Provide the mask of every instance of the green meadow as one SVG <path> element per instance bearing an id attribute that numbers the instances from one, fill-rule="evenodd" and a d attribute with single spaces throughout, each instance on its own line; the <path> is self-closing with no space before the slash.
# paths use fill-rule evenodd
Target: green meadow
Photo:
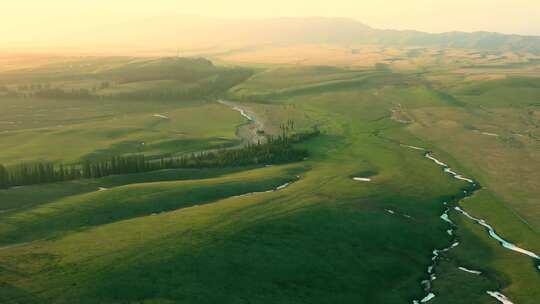
<path id="1" fill-rule="evenodd" d="M 10 91 L 0 98 L 0 163 L 7 165 L 36 161 L 72 164 L 117 155 L 143 154 L 153 157 L 178 155 L 224 148 L 236 148 L 246 140 L 241 130 L 250 123 L 237 110 L 246 109 L 266 134 L 279 134 L 281 124 L 294 120 L 297 131 L 317 128 L 322 134 L 294 145 L 309 150 L 308 159 L 284 165 L 166 170 L 12 188 L 0 190 L 0 303 L 411 303 L 428 295 L 420 283 L 427 278 L 434 249 L 445 249 L 455 240 L 448 233 L 449 225 L 439 218 L 445 210 L 444 202 L 461 207 L 492 224 L 505 239 L 540 254 L 539 167 L 540 77 L 514 75 L 502 80 L 474 80 L 449 68 L 423 71 L 400 70 L 389 67 L 349 68 L 326 66 L 218 66 L 201 59 L 85 58 L 1 74 L 0 80 Z M 443 254 L 436 264 L 432 303 L 498 303 L 486 291 L 500 291 L 517 304 L 535 304 L 540 300 L 540 273 L 529 258 L 501 247 L 483 228 L 454 211 L 449 216 L 457 225 L 455 232 L 459 246 Z M 402 145 L 425 147 L 460 173 L 479 181 L 483 188 L 462 201 L 472 186 L 443 172 L 442 168 L 425 158 L 423 152 Z M 44 88 L 24 89 L 33 83 L 46 84 L 63 92 L 53 97 Z M 483 275 L 468 274 L 457 267 L 479 270 Z M 218 102 L 219 98 L 233 102 L 237 109 Z"/>

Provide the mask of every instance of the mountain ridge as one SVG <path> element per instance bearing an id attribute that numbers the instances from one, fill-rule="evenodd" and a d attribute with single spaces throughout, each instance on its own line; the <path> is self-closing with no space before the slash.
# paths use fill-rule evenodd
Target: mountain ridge
<path id="1" fill-rule="evenodd" d="M 256 19 L 234 19 L 179 16 L 166 16 L 134 20 L 122 23 L 105 25 L 87 30 L 83 33 L 58 34 L 57 41 L 71 41 L 66 47 L 86 47 L 99 49 L 113 46 L 140 50 L 173 49 L 194 49 L 204 47 L 211 48 L 217 46 L 237 47 L 271 45 L 314 44 L 358 45 L 373 44 L 395 47 L 463 48 L 490 51 L 509 51 L 540 54 L 540 36 L 505 34 L 484 31 L 468 32 L 455 31 L 440 33 L 433 33 L 411 30 L 377 29 L 351 18 L 337 17 L 307 17 L 303 18 L 291 17 Z M 28 37 L 27 45 L 31 46 L 42 37 Z M 42 38 L 46 46 L 50 46 L 54 36 Z"/>

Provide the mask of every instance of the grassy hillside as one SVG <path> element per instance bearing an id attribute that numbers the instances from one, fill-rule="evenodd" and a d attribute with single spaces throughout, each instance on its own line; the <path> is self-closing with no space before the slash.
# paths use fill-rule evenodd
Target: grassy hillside
<path id="1" fill-rule="evenodd" d="M 235 145 L 239 143 L 233 126 L 241 124 L 245 121 L 234 112 L 216 103 L 206 103 L 190 105 L 183 105 L 155 102 L 139 102 L 107 101 L 89 102 L 85 101 L 53 102 L 38 100 L 29 100 L 24 102 L 29 107 L 18 110 L 21 116 L 17 117 L 4 113 L 4 119 L 13 119 L 17 123 L 2 133 L 3 140 L 0 145 L 4 152 L 0 155 L 0 163 L 11 164 L 23 161 L 33 161 L 37 160 L 75 162 L 86 159 L 107 158 L 112 155 L 144 153 L 149 156 L 183 153 Z M 19 99 L 11 101 L 0 101 L 7 106 L 12 104 L 19 109 L 20 105 Z M 40 112 L 41 117 L 37 120 L 28 119 L 26 115 L 35 115 Z M 212 124 L 201 124 L 201 119 L 212 119 Z M 69 104 L 71 108 L 61 108 L 62 103 Z M 51 103 L 60 105 L 51 108 Z"/>
<path id="2" fill-rule="evenodd" d="M 378 111 L 369 111 L 371 121 L 395 121 L 416 136 L 410 139 L 402 134 L 390 138 L 435 150 L 458 167 L 460 171 L 476 178 L 486 187 L 482 194 L 467 201 L 464 206 L 498 228 L 506 237 L 520 245 L 538 252 L 540 248 L 540 238 L 538 220 L 538 170 L 536 130 L 537 120 L 536 111 L 540 101 L 540 91 L 536 89 L 537 78 L 509 78 L 502 80 L 478 81 L 450 80 L 446 74 L 439 75 L 432 73 L 425 78 L 419 78 L 415 75 L 401 75 L 402 81 L 396 84 L 389 82 L 384 85 L 376 81 L 379 72 L 372 72 L 355 87 L 339 90 L 304 92 L 289 99 L 273 92 L 281 92 L 279 88 L 265 92 L 266 102 L 291 103 L 297 107 L 301 104 L 310 110 L 320 102 L 328 112 L 352 113 L 355 106 L 370 104 Z M 458 219 L 463 225 L 459 233 L 463 247 L 453 254 L 450 264 L 442 264 L 440 276 L 442 280 L 435 281 L 435 291 L 440 297 L 433 302 L 471 303 L 471 296 L 480 294 L 475 289 L 497 288 L 506 287 L 511 298 L 524 302 L 540 297 L 537 293 L 529 293 L 531 282 L 538 282 L 539 278 L 530 259 L 520 257 L 503 249 L 486 235 L 484 230 Z M 470 280 L 454 270 L 462 263 L 474 269 L 482 269 L 488 273 L 489 280 L 472 280 L 470 290 L 450 291 L 452 282 L 459 280 Z M 257 87 L 265 86 L 249 81 L 240 85 L 251 88 L 253 96 L 257 95 Z M 319 88 L 327 88 L 327 83 L 321 82 Z M 357 113 L 357 119 L 362 120 L 362 113 Z M 425 81 L 429 79 L 437 79 L 438 81 Z"/>
<path id="3" fill-rule="evenodd" d="M 342 301 L 362 300 L 389 303 L 411 299 L 411 290 L 419 290 L 417 283 L 432 248 L 445 245 L 444 226 L 438 219 L 442 200 L 457 193 L 462 184 L 449 182 L 435 167 L 424 161 L 422 155 L 406 151 L 392 151 L 393 145 L 364 133 L 363 128 L 378 128 L 382 125 L 364 123 L 358 126 L 350 123 L 351 116 L 347 115 L 346 120 L 331 127 L 332 133 L 307 145 L 315 147 L 313 157 L 306 165 L 313 167 L 298 182 L 278 192 L 226 199 L 195 208 L 182 208 L 152 216 L 142 216 L 73 232 L 58 238 L 34 242 L 0 251 L 3 260 L 32 272 L 54 263 L 57 269 L 71 268 L 77 272 L 48 272 L 47 281 L 34 276 L 31 282 L 21 276 L 4 273 L 15 286 L 6 286 L 4 294 L 21 295 L 26 301 L 50 299 L 60 302 L 76 299 L 83 302 L 148 301 L 193 301 L 212 302 L 219 298 L 231 303 L 248 296 L 258 302 L 299 301 L 324 302 L 336 299 L 336 293 Z M 360 184 L 349 177 L 364 171 L 375 172 L 373 184 Z M 58 262 L 47 259 L 39 261 L 21 256 L 17 252 L 39 252 L 43 256 L 60 254 Z M 103 199 L 114 199 L 116 193 L 127 199 L 120 189 L 100 192 L 91 206 L 100 205 Z M 351 127 L 351 139 L 341 139 L 334 137 L 347 125 Z M 28 291 L 45 288 L 45 293 L 26 295 L 20 293 L 21 289 Z M 425 173 L 411 177 L 408 172 L 417 166 Z M 391 215 L 384 209 L 393 209 L 412 218 Z M 151 204 L 151 196 L 142 196 L 138 204 Z M 434 186 L 426 189 L 421 185 L 429 180 Z M 58 293 L 63 287 L 70 285 L 69 292 Z M 16 216 L 24 218 L 31 215 L 30 211 Z M 426 225 L 433 227 L 437 233 L 425 230 Z M 209 185 L 219 187 L 216 181 L 208 180 Z M 114 267 L 101 268 L 117 260 Z M 271 167 L 257 174 L 267 175 Z M 71 244 L 77 244 L 77 256 Z M 60 201 L 50 206 L 70 203 Z M 125 288 L 134 284 L 138 289 Z M 228 288 L 222 288 L 224 282 L 228 282 Z M 359 108 L 355 114 L 367 109 Z M 159 190 L 158 195 L 168 196 Z M 382 291 L 392 289 L 390 294 Z M 25 266 L 29 262 L 38 264 Z M 167 200 L 161 199 L 160 206 Z M 371 277 L 381 277 L 375 281 Z"/>
<path id="4" fill-rule="evenodd" d="M 121 58 L 75 58 L 43 65 L 0 73 L 0 83 L 5 89 L 0 95 L 0 104 L 4 110 L 0 115 L 0 131 L 2 135 L 0 163 L 9 164 L 24 161 L 34 161 L 75 162 L 86 159 L 105 158 L 112 155 L 142 153 L 152 156 L 183 153 L 230 146 L 238 144 L 233 126 L 241 124 L 244 120 L 233 112 L 214 102 L 214 98 L 249 75 L 248 70 L 218 67 L 203 59 L 166 58 L 160 59 Z M 210 119 L 212 123 L 202 124 L 201 119 Z"/>
<path id="5" fill-rule="evenodd" d="M 449 205 L 456 204 L 473 189 L 470 184 L 453 178 L 424 156 L 424 151 L 407 148 L 403 144 L 428 148 L 459 172 L 479 180 L 484 188 L 458 204 L 496 227 L 497 232 L 521 247 L 540 252 L 537 218 L 536 121 L 538 96 L 534 78 L 476 80 L 455 71 L 398 72 L 386 66 L 359 70 L 330 67 L 270 67 L 231 88 L 226 95 L 236 101 L 227 103 L 183 102 L 105 99 L 91 106 L 82 99 L 73 104 L 88 108 L 55 133 L 51 131 L 56 121 L 40 120 L 31 128 L 12 126 L 3 131 L 11 143 L 22 142 L 26 134 L 32 149 L 6 147 L 0 151 L 0 157 L 12 162 L 55 154 L 58 161 L 78 160 L 98 153 L 133 153 L 134 146 L 109 147 L 110 137 L 124 143 L 133 136 L 150 147 L 142 152 L 160 154 L 179 153 L 239 142 L 234 130 L 244 122 L 239 110 L 266 133 L 279 132 L 281 125 L 293 119 L 299 131 L 317 127 L 322 134 L 296 145 L 311 153 L 303 162 L 280 166 L 187 170 L 171 170 L 0 190 L 0 302 L 11 303 L 366 303 L 408 303 L 427 296 L 420 282 L 428 278 L 426 270 L 433 259 L 433 250 L 447 248 L 455 238 L 446 231 L 451 227 L 439 217 Z M 486 291 L 501 291 L 516 303 L 533 304 L 539 301 L 540 276 L 531 259 L 503 248 L 479 226 L 453 211 L 449 217 L 456 223 L 459 246 L 441 254 L 435 269 L 432 292 L 437 296 L 429 303 L 497 303 Z M 91 148 L 46 148 L 37 141 L 45 135 L 51 142 L 86 137 Z M 37 109 L 58 113 L 54 105 L 70 104 L 67 99 L 33 104 L 27 109 L 14 103 L 10 113 L 33 113 Z M 184 133 L 198 144 L 168 145 L 159 142 L 181 138 Z M 113 116 L 100 120 L 95 118 L 107 104 Z M 483 271 L 480 276 L 458 270 L 460 266 Z M 511 139 L 502 131 L 524 135 Z M 521 96 L 526 102 L 507 101 Z M 215 138 L 226 138 L 225 143 L 211 141 Z"/>

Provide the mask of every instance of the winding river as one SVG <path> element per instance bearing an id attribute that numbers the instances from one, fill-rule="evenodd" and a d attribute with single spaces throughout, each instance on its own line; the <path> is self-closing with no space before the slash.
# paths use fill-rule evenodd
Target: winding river
<path id="1" fill-rule="evenodd" d="M 217 100 L 217 102 L 230 108 L 235 111 L 239 112 L 241 116 L 245 118 L 247 121 L 246 123 L 239 126 L 236 132 L 237 136 L 241 138 L 245 143 L 252 143 L 265 142 L 267 139 L 265 134 L 258 132 L 264 131 L 265 127 L 263 122 L 259 119 L 255 113 L 246 107 L 234 102 L 230 101 L 221 100 Z"/>
<path id="2" fill-rule="evenodd" d="M 449 218 L 449 213 L 453 210 L 463 215 L 467 218 L 484 227 L 489 236 L 497 241 L 502 247 L 527 256 L 534 260 L 536 269 L 540 271 L 540 256 L 534 252 L 521 248 L 514 244 L 506 240 L 497 233 L 493 227 L 484 220 L 475 217 L 457 205 L 452 210 L 445 201 L 444 203 L 447 207 L 440 218 L 450 226 L 447 232 L 453 239 L 448 247 L 441 249 L 433 249 L 432 261 L 427 270 L 428 277 L 420 283 L 426 293 L 425 297 L 419 300 L 413 300 L 413 304 L 426 303 L 436 298 L 436 294 L 432 291 L 433 281 L 437 279 L 435 269 L 442 254 L 451 250 L 459 245 L 455 232 L 457 227 L 453 221 Z M 481 189 L 480 185 L 472 179 L 464 176 L 455 171 L 443 161 L 436 158 L 431 152 L 424 148 L 400 143 L 399 145 L 406 148 L 424 152 L 424 157 L 442 168 L 442 172 L 456 179 L 470 183 L 472 187 L 472 191 L 464 190 L 465 198 L 470 197 L 477 191 Z M 257 141 L 260 136 L 257 131 L 262 130 L 264 126 L 260 122 L 255 119 L 253 114 L 249 113 L 246 109 L 232 102 L 220 100 L 218 102 L 231 108 L 239 113 L 248 120 L 248 135 L 243 137 L 239 129 L 238 135 L 244 140 L 249 142 Z M 514 304 L 511 300 L 499 291 L 486 291 L 487 294 L 500 302 L 504 304 Z M 473 270 L 461 266 L 457 269 L 475 275 L 482 275 L 482 271 Z M 291 183 L 287 183 L 267 192 L 274 192 L 288 187 Z M 372 180 L 369 178 L 355 177 L 354 180 L 368 182 Z M 396 213 L 391 210 L 387 210 L 391 215 Z M 257 194 L 255 193 L 248 193 L 241 196 Z"/>
<path id="3" fill-rule="evenodd" d="M 452 209 L 447 207 L 444 213 L 440 216 L 442 220 L 446 222 L 450 227 L 447 231 L 449 235 L 454 236 L 454 239 L 449 247 L 442 249 L 435 249 L 433 252 L 432 262 L 427 269 L 428 278 L 421 283 L 427 295 L 422 299 L 413 301 L 414 304 L 427 303 L 436 297 L 432 290 L 432 282 L 437 279 L 435 272 L 436 265 L 441 253 L 446 252 L 460 245 L 455 236 L 456 225 L 450 220 L 449 215 Z M 502 247 L 527 256 L 534 260 L 536 269 L 540 271 L 540 256 L 534 252 L 521 248 L 506 240 L 497 233 L 493 227 L 484 220 L 475 217 L 457 205 L 453 209 L 467 218 L 484 227 L 489 236 L 497 241 Z M 416 150 L 423 151 L 425 158 L 433 162 L 437 165 L 443 168 L 443 173 L 448 175 L 456 179 L 470 183 L 473 187 L 473 191 L 464 191 L 467 198 L 470 197 L 477 191 L 481 189 L 480 185 L 472 179 L 459 174 L 451 168 L 443 161 L 438 159 L 430 152 L 426 149 L 419 147 L 401 144 L 401 146 Z M 487 294 L 504 304 L 514 304 L 510 299 L 500 292 L 496 291 L 486 291 Z M 483 275 L 480 271 L 468 269 L 464 267 L 458 267 L 459 270 L 476 275 Z M 445 201 L 444 205 L 449 205 Z"/>

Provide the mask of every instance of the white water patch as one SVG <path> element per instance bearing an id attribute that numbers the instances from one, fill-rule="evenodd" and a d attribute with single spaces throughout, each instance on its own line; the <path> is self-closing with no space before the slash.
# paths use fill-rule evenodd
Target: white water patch
<path id="1" fill-rule="evenodd" d="M 253 118 L 245 112 L 245 110 L 235 106 L 235 107 L 232 108 L 233 110 L 238 111 L 241 115 L 242 116 L 248 120 L 250 121 L 254 121 L 254 118 Z"/>
<path id="2" fill-rule="evenodd" d="M 404 147 L 416 150 L 425 151 L 427 150 L 424 148 L 410 145 L 400 144 L 403 148 Z"/>
<path id="3" fill-rule="evenodd" d="M 440 253 L 448 252 L 450 250 L 460 245 L 458 241 L 454 241 L 451 246 L 448 247 L 441 250 L 435 250 L 434 249 L 433 254 L 438 257 L 440 256 Z"/>
<path id="4" fill-rule="evenodd" d="M 450 210 L 451 209 L 446 209 L 446 210 L 440 217 L 442 220 L 452 225 L 455 225 L 451 219 L 450 219 L 448 214 Z"/>
<path id="5" fill-rule="evenodd" d="M 109 189 L 104 187 L 100 187 L 99 186 L 98 191 L 105 191 Z"/>
<path id="6" fill-rule="evenodd" d="M 232 108 L 234 110 L 239 112 L 243 117 L 252 122 L 256 121 L 255 120 L 254 118 L 247 114 L 245 110 L 237 106 L 236 106 L 231 102 L 221 100 L 216 101 L 221 104 L 225 105 Z"/>
<path id="7" fill-rule="evenodd" d="M 471 179 L 464 177 L 461 175 L 457 173 L 450 168 L 448 168 L 448 167 L 444 169 L 444 172 L 449 174 L 453 176 L 454 178 L 468 182 L 474 184 L 474 181 Z"/>
<path id="8" fill-rule="evenodd" d="M 453 236 L 453 230 L 452 229 L 448 229 L 447 232 L 448 235 Z"/>
<path id="9" fill-rule="evenodd" d="M 279 191 L 284 189 L 290 186 L 293 182 L 287 182 L 283 184 L 276 187 L 276 188 L 264 191 L 256 192 L 252 192 L 234 196 L 231 197 L 235 198 L 235 197 L 237 198 L 251 196 L 263 193 L 270 193 Z M 299 181 L 300 178 L 301 177 L 297 177 Z"/>
<path id="10" fill-rule="evenodd" d="M 488 132 L 476 130 L 472 131 L 474 132 L 482 135 L 494 137 L 498 137 L 501 135 L 494 133 Z"/>
<path id="11" fill-rule="evenodd" d="M 458 173 L 457 173 L 450 168 L 445 168 L 444 171 L 445 172 L 455 176 L 456 175 L 458 175 Z"/>
<path id="12" fill-rule="evenodd" d="M 459 266 L 461 267 L 458 267 L 458 269 L 468 273 L 479 275 L 483 273 L 480 271 L 473 270 L 463 267 Z"/>
<path id="13" fill-rule="evenodd" d="M 390 209 L 384 209 L 386 212 L 392 215 L 401 216 L 408 219 L 413 219 L 413 217 L 407 214 L 401 213 L 397 211 Z"/>
<path id="14" fill-rule="evenodd" d="M 286 188 L 291 184 L 289 182 L 288 182 L 284 184 L 279 186 L 274 190 L 278 191 Z"/>
<path id="15" fill-rule="evenodd" d="M 509 300 L 506 296 L 499 292 L 489 291 L 485 292 L 492 297 L 496 299 L 500 302 L 504 304 L 514 304 L 513 302 Z"/>
<path id="16" fill-rule="evenodd" d="M 444 167 L 444 172 L 449 174 L 453 176 L 454 178 L 468 182 L 474 185 L 475 181 L 471 179 L 463 176 L 454 171 L 445 163 L 439 160 L 434 157 L 429 153 L 425 153 L 425 157 L 431 160 L 437 164 L 438 165 Z"/>
<path id="17" fill-rule="evenodd" d="M 356 181 L 370 182 L 373 180 L 370 178 L 358 177 L 354 177 L 353 180 Z"/>
<path id="18" fill-rule="evenodd" d="M 474 221 L 487 229 L 490 236 L 499 242 L 503 247 L 508 249 L 528 256 L 532 258 L 540 261 L 540 256 L 533 252 L 526 250 L 515 245 L 505 240 L 497 234 L 492 226 L 485 222 L 485 220 L 479 219 L 474 217 L 459 207 L 455 207 L 455 211 L 456 210 L 464 215 L 468 218 Z"/>
<path id="19" fill-rule="evenodd" d="M 222 100 L 217 100 L 217 102 L 230 108 L 231 110 L 239 112 L 241 116 L 248 120 L 248 123 L 242 125 L 237 127 L 237 135 L 245 142 L 257 143 L 259 142 L 263 143 L 267 141 L 268 138 L 265 132 L 265 128 L 264 121 L 259 120 L 255 113 L 247 109 L 243 109 L 241 105 L 237 105 L 233 102 L 230 102 Z"/>
<path id="20" fill-rule="evenodd" d="M 449 166 L 445 163 L 437 159 L 430 154 L 428 153 L 426 153 L 425 157 L 431 160 L 437 164 L 437 165 L 445 167 L 447 167 Z"/>
<path id="21" fill-rule="evenodd" d="M 161 114 L 153 114 L 153 118 L 154 117 L 165 119 L 169 119 L 169 117 Z"/>
<path id="22" fill-rule="evenodd" d="M 433 293 L 429 293 L 428 295 L 421 300 L 420 301 L 416 300 L 413 301 L 413 304 L 427 303 L 428 302 L 435 298 L 437 296 Z"/>
<path id="23" fill-rule="evenodd" d="M 435 294 L 433 293 L 429 293 L 425 298 L 421 300 L 421 303 L 426 303 L 433 299 L 434 297 L 435 299 Z"/>

